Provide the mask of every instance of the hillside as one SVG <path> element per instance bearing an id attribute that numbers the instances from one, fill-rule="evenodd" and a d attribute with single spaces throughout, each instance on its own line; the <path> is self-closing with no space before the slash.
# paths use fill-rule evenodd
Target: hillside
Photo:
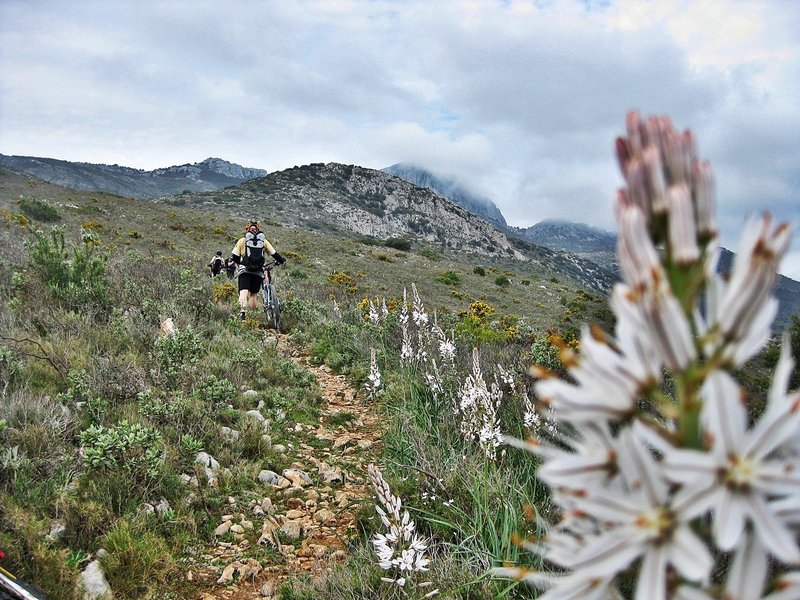
<path id="1" fill-rule="evenodd" d="M 520 236 L 532 242 L 557 251 L 571 253 L 584 259 L 601 265 L 616 274 L 618 270 L 616 255 L 617 236 L 613 233 L 583 224 L 564 221 L 546 220 L 528 228 L 516 230 Z M 779 302 L 779 310 L 773 325 L 773 332 L 781 332 L 786 328 L 794 314 L 800 314 L 800 283 L 785 276 L 778 274 L 776 279 L 774 293 Z M 730 273 L 736 257 L 735 253 L 722 247 L 717 271 L 723 274 Z"/>
<path id="2" fill-rule="evenodd" d="M 571 255 L 557 252 L 510 237 L 468 211 L 432 191 L 379 171 L 351 165 L 315 163 L 278 172 L 215 192 L 163 197 L 156 201 L 176 206 L 190 206 L 245 218 L 255 215 L 286 227 L 351 236 L 355 235 L 376 240 L 404 239 L 430 247 L 441 253 L 491 258 L 518 269 L 520 264 L 531 263 L 531 268 L 562 274 L 580 281 L 582 285 L 599 292 L 608 291 L 614 276 L 595 264 Z"/>
<path id="3" fill-rule="evenodd" d="M 58 185 L 78 190 L 101 191 L 139 198 L 148 198 L 163 195 L 215 190 L 268 174 L 265 170 L 243 167 L 218 158 L 208 158 L 201 162 L 168 167 L 149 171 L 114 165 L 84 163 L 45 158 L 18 156 L 8 156 L 0 154 L 0 165 Z"/>
<path id="4" fill-rule="evenodd" d="M 589 320 L 612 332 L 606 299 L 567 274 L 569 256 L 502 235 L 446 200 L 384 174 L 336 164 L 293 169 L 213 193 L 183 194 L 154 201 L 68 189 L 0 168 L 0 548 L 7 551 L 2 565 L 57 600 L 87 600 L 81 587 L 91 576 L 111 589 L 116 599 L 189 598 L 237 600 L 396 600 L 398 596 L 521 600 L 540 596 L 531 588 L 487 574 L 493 566 L 524 567 L 536 561 L 517 542 L 541 532 L 541 519 L 555 522 L 562 514 L 541 482 L 540 460 L 502 444 L 499 436 L 544 437 L 555 431 L 554 413 L 533 392 L 532 363 L 565 374 L 551 331 L 576 346 L 578 325 Z M 263 218 L 268 237 L 289 261 L 276 271 L 283 330 L 269 329 L 260 308 L 239 321 L 234 282 L 206 277 L 206 261 L 217 248 L 227 252 L 253 212 Z M 742 368 L 753 396 L 766 397 L 770 379 L 751 363 Z M 463 231 L 477 232 L 500 245 L 496 252 L 473 252 Z M 412 568 L 377 560 L 375 551 L 386 544 L 388 552 L 414 562 Z M 390 526 L 412 528 L 422 543 L 388 535 Z M 405 213 L 417 227 L 401 225 Z"/>
<path id="5" fill-rule="evenodd" d="M 533 326 L 543 328 L 576 314 L 564 312 L 564 305 L 588 292 L 597 293 L 583 279 L 584 264 L 571 262 L 568 256 L 515 240 L 509 241 L 518 253 L 529 253 L 534 260 L 517 260 L 509 257 L 467 252 L 429 243 L 414 237 L 409 249 L 401 242 L 371 237 L 344 228 L 301 199 L 310 192 L 299 184 L 285 195 L 264 196 L 238 187 L 213 193 L 187 194 L 155 201 L 134 199 L 103 193 L 76 191 L 0 168 L 0 229 L 17 230 L 17 222 L 22 216 L 21 199 L 36 200 L 57 210 L 59 220 L 51 222 L 32 221 L 31 225 L 44 230 L 53 225 L 63 225 L 74 238 L 82 227 L 95 233 L 117 252 L 136 251 L 152 257 L 154 261 L 190 264 L 199 273 L 217 249 L 227 254 L 241 233 L 244 220 L 254 213 L 264 222 L 270 241 L 290 258 L 288 273 L 311 286 L 326 287 L 335 273 L 349 273 L 353 283 L 341 287 L 350 294 L 381 294 L 395 297 L 414 282 L 425 295 L 432 308 L 452 313 L 466 310 L 472 300 L 480 299 L 497 308 L 499 314 L 518 314 Z M 268 175 L 266 182 L 284 178 L 291 180 L 305 168 Z M 509 279 L 509 286 L 498 286 L 495 280 L 501 276 Z M 601 308 L 600 294 L 587 308 Z M 437 280 L 452 272 L 450 285 Z M 246 185 L 263 186 L 265 181 L 258 179 Z M 473 272 L 484 268 L 484 275 Z M 216 198 L 223 193 L 224 203 Z"/>

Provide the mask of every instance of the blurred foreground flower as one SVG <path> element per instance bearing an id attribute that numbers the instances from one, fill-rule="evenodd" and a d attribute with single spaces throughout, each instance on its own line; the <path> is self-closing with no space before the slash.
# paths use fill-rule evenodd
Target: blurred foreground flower
<path id="1" fill-rule="evenodd" d="M 562 348 L 561 358 L 571 378 L 563 382 L 544 369 L 535 369 L 540 404 L 554 408 L 560 429 L 549 439 L 505 440 L 543 459 L 538 475 L 549 487 L 562 516 L 542 539 L 524 544 L 551 567 L 543 572 L 517 568 L 495 569 L 497 575 L 518 578 L 546 591 L 539 599 L 592 598 L 770 600 L 800 598 L 800 548 L 798 542 L 800 515 L 800 395 L 787 389 L 794 364 L 785 338 L 764 412 L 754 423 L 743 391 L 731 373 L 763 348 L 778 305 L 771 292 L 778 265 L 790 242 L 787 225 L 773 227 L 770 215 L 748 221 L 729 281 L 715 274 L 719 251 L 714 214 L 714 187 L 711 166 L 697 159 L 692 132 L 676 132 L 666 117 L 641 118 L 634 111 L 627 117 L 627 137 L 617 140 L 617 155 L 627 186 L 618 193 L 615 209 L 619 230 L 618 252 L 622 281 L 615 286 L 610 302 L 617 321 L 614 339 L 590 327 L 582 330 L 580 354 Z"/>

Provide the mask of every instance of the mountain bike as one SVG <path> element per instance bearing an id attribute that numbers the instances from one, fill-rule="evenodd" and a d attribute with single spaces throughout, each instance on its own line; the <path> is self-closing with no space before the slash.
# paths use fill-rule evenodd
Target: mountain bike
<path id="1" fill-rule="evenodd" d="M 46 596 L 36 589 L 15 577 L 14 575 L 2 567 L 0 567 L 0 600 L 47 600 Z M 0 551 L 0 559 L 4 556 L 2 551 Z"/>
<path id="2" fill-rule="evenodd" d="M 272 272 L 277 262 L 273 261 L 264 265 L 263 303 L 266 320 L 268 326 L 274 328 L 276 332 L 280 332 L 280 302 L 275 289 L 275 274 Z"/>

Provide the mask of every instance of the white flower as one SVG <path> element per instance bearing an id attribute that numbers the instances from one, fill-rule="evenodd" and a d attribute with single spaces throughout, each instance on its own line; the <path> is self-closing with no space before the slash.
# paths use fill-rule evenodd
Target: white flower
<path id="1" fill-rule="evenodd" d="M 407 323 L 407 315 L 406 317 L 406 323 L 401 320 L 402 338 L 402 342 L 400 356 L 400 363 L 405 366 L 410 365 L 414 357 L 414 352 L 410 340 Z"/>
<path id="2" fill-rule="evenodd" d="M 789 244 L 790 234 L 787 226 L 783 224 L 770 233 L 771 217 L 765 214 L 760 220 L 748 219 L 728 283 L 715 273 L 708 276 L 706 316 L 695 315 L 699 329 L 705 338 L 706 351 L 709 355 L 721 347 L 724 351 L 724 357 L 736 366 L 740 366 L 761 350 L 771 336 L 771 326 L 778 309 L 778 302 L 771 294 L 777 267 Z"/>
<path id="3" fill-rule="evenodd" d="M 700 391 L 704 401 L 702 416 L 706 437 L 712 442 L 709 452 L 675 449 L 666 454 L 664 463 L 667 475 L 674 481 L 705 490 L 710 496 L 709 504 L 714 510 L 713 532 L 716 544 L 723 550 L 731 550 L 737 546 L 744 532 L 746 522 L 750 521 L 764 546 L 777 558 L 790 563 L 800 562 L 800 550 L 793 534 L 777 514 L 771 501 L 789 496 L 800 504 L 800 472 L 794 460 L 776 452 L 800 433 L 800 397 L 795 393 L 788 397 L 776 396 L 780 401 L 770 403 L 765 413 L 752 429 L 747 430 L 747 412 L 742 402 L 742 390 L 726 372 L 714 372 Z"/>
<path id="4" fill-rule="evenodd" d="M 408 321 L 408 311 L 407 292 L 404 287 L 403 294 L 403 301 L 400 312 L 399 320 L 402 325 L 407 325 Z"/>
<path id="5" fill-rule="evenodd" d="M 602 419 L 617 421 L 625 419 L 635 411 L 638 398 L 644 390 L 657 384 L 660 380 L 660 364 L 652 347 L 641 334 L 641 328 L 627 322 L 633 312 L 626 298 L 617 297 L 621 290 L 617 289 L 615 293 L 615 301 L 627 310 L 619 313 L 621 338 L 617 350 L 606 339 L 590 332 L 587 326 L 583 328 L 581 338 L 581 356 L 568 359 L 571 364 L 570 375 L 576 380 L 575 384 L 551 377 L 539 381 L 536 385 L 537 394 L 542 402 L 553 407 L 563 419 L 575 422 L 592 422 Z M 626 356 L 623 351 L 631 353 Z"/>
<path id="6" fill-rule="evenodd" d="M 429 323 L 429 316 L 425 311 L 423 303 L 418 293 L 415 283 L 412 283 L 413 302 L 412 311 L 412 317 L 415 324 L 418 328 L 420 328 Z"/>
<path id="7" fill-rule="evenodd" d="M 506 443 L 526 450 L 547 460 L 537 471 L 537 476 L 554 489 L 562 488 L 576 489 L 590 487 L 606 486 L 613 480 L 619 471 L 618 460 L 618 449 L 606 424 L 601 421 L 597 423 L 589 423 L 577 430 L 574 438 L 559 438 L 559 446 L 532 438 L 525 441 L 507 437 L 502 438 Z"/>
<path id="8" fill-rule="evenodd" d="M 396 578 L 386 577 L 381 580 L 403 587 L 410 573 L 427 571 L 430 561 L 425 554 L 427 547 L 425 540 L 414 533 L 416 526 L 407 509 L 401 516 L 402 501 L 392 493 L 389 486 L 376 466 L 370 463 L 367 470 L 380 503 L 384 506 L 385 510 L 376 505 L 376 510 L 388 532 L 375 534 L 372 541 L 378 560 L 379 567 L 387 571 L 393 571 Z"/>
<path id="9" fill-rule="evenodd" d="M 627 493 L 623 494 L 613 489 L 591 487 L 574 494 L 573 502 L 578 515 L 587 515 L 604 526 L 598 535 L 586 535 L 577 551 L 555 551 L 558 564 L 572 570 L 577 577 L 591 580 L 610 576 L 627 568 L 635 559 L 642 558 L 635 596 L 637 600 L 656 600 L 666 598 L 666 577 L 669 564 L 688 581 L 702 581 L 709 575 L 713 562 L 709 550 L 690 528 L 689 521 L 698 515 L 696 491 L 682 491 L 671 498 L 670 490 L 648 448 L 638 441 L 629 427 L 619 434 L 619 463 L 621 476 L 626 483 Z M 564 536 L 564 532 L 556 532 L 553 537 Z"/>
<path id="10" fill-rule="evenodd" d="M 369 319 L 373 324 L 377 324 L 380 322 L 380 318 L 376 308 L 371 298 L 368 298 L 368 315 Z"/>
<path id="11" fill-rule="evenodd" d="M 365 387 L 367 388 L 368 396 L 371 397 L 377 393 L 381 387 L 381 375 L 377 365 L 376 354 L 376 350 L 373 348 L 370 349 L 370 372 L 367 378 L 368 382 Z"/>

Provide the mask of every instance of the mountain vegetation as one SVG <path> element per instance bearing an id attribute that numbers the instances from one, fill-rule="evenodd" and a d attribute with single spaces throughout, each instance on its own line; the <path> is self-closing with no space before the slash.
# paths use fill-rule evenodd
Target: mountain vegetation
<path id="1" fill-rule="evenodd" d="M 90 567 L 101 570 L 116 598 L 273 597 L 281 600 L 422 598 L 438 590 L 437 598 L 534 598 L 536 593 L 523 585 L 489 576 L 490 568 L 530 564 L 517 540 L 535 536 L 558 515 L 528 453 L 499 444 L 500 433 L 523 437 L 552 425 L 547 407 L 535 399 L 531 364 L 560 374 L 581 344 L 581 323 L 593 322 L 610 332 L 614 325 L 606 295 L 615 277 L 593 263 L 510 236 L 436 194 L 381 171 L 334 163 L 299 166 L 225 188 L 146 200 L 67 188 L 0 168 L 0 546 L 7 554 L 2 565 L 57 599 L 83 598 L 80 582 Z M 270 330 L 259 312 L 239 321 L 235 286 L 225 278 L 208 278 L 206 264 L 217 249 L 227 254 L 251 216 L 260 218 L 269 239 L 288 260 L 278 271 L 277 289 L 282 301 L 282 332 Z M 775 341 L 739 371 L 757 414 L 771 384 L 768 369 L 778 361 Z M 385 559 L 400 549 L 390 527 L 409 533 L 404 549 L 408 564 Z M 800 319 L 790 321 L 796 357 Z"/>
<path id="2" fill-rule="evenodd" d="M 529 466 L 517 473 L 486 462 L 484 450 L 453 420 L 450 396 L 434 395 L 419 366 L 400 365 L 403 307 L 412 305 L 412 288 L 424 299 L 428 320 L 454 341 L 453 368 L 471 371 L 473 345 L 482 349 L 487 371 L 496 355 L 522 372 L 535 351 L 549 357 L 556 351 L 547 339 L 554 330 L 574 340 L 581 319 L 607 320 L 603 297 L 567 275 L 503 253 L 467 253 L 421 239 L 369 237 L 335 224 L 313 229 L 300 227 L 289 209 L 285 221 L 264 220 L 269 238 L 289 260 L 278 276 L 285 330 L 276 338 L 258 313 L 239 323 L 235 289 L 227 280 L 207 278 L 205 264 L 218 248 L 228 253 L 244 222 L 230 213 L 251 214 L 256 207 L 209 203 L 205 193 L 156 202 L 67 189 L 9 171 L 0 172 L 0 381 L 0 547 L 7 551 L 4 566 L 55 598 L 82 598 L 76 581 L 97 564 L 117 598 L 178 598 L 220 593 L 226 588 L 216 582 L 232 564 L 259 564 L 260 575 L 232 575 L 239 594 L 258 593 L 265 581 L 276 581 L 275 595 L 284 598 L 394 598 L 399 587 L 386 584 L 367 540 L 382 529 L 370 496 L 349 497 L 351 481 L 365 485 L 367 461 L 378 463 L 393 492 L 412 510 L 420 533 L 431 540 L 431 580 L 445 597 L 529 597 L 527 589 L 486 578 L 486 569 L 519 555 L 511 533 L 528 531 L 525 504 L 546 505 Z M 282 527 L 309 504 L 338 518 L 354 515 L 342 559 L 319 548 L 312 524 L 261 540 L 272 515 Z M 357 406 L 330 414 L 314 365 L 324 366 L 353 384 Z M 288 473 L 299 465 L 320 492 L 301 492 L 302 507 L 262 473 Z M 284 572 L 307 552 L 317 552 L 337 565 L 323 580 Z M 362 431 L 356 413 L 364 407 L 377 412 L 382 431 L 379 444 L 358 446 L 344 438 Z M 522 432 L 521 399 L 514 394 L 498 413 L 510 431 Z M 440 342 L 423 323 L 414 338 L 431 357 L 438 355 Z M 326 472 L 306 456 L 341 467 L 347 476 L 325 485 Z M 463 376 L 442 366 L 442 383 L 454 392 Z M 370 349 L 381 372 L 381 387 L 371 389 Z M 219 529 L 231 511 L 243 534 Z M 385 303 L 387 314 L 373 322 L 370 307 Z M 158 325 L 170 318 L 176 332 L 162 336 Z M 308 366 L 291 358 L 296 353 L 308 356 Z M 203 452 L 217 462 L 194 462 Z M 527 464 L 518 454 L 502 459 Z"/>

